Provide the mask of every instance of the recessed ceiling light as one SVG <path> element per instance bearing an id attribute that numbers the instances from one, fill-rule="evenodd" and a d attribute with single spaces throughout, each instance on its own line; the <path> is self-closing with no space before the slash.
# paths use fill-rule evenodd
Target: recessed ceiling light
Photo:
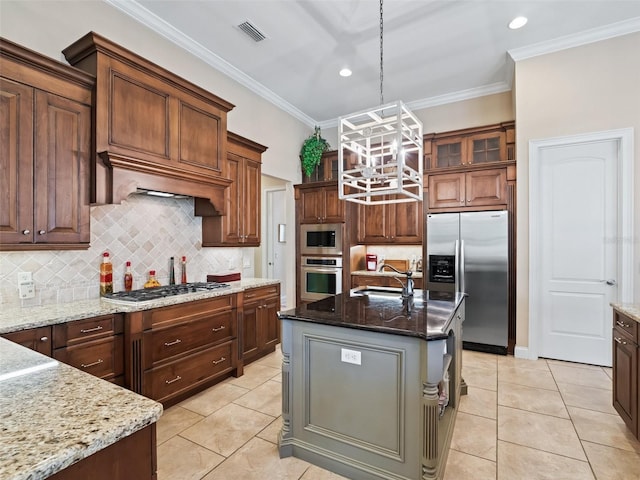
<path id="1" fill-rule="evenodd" d="M 341 77 L 348 77 L 352 75 L 352 71 L 348 68 L 344 67 L 346 68 L 341 69 L 339 73 Z"/>
<path id="2" fill-rule="evenodd" d="M 522 16 L 517 16 L 519 17 L 515 17 L 509 24 L 508 27 L 511 29 L 518 29 L 522 27 L 526 24 L 528 20 L 526 17 Z"/>

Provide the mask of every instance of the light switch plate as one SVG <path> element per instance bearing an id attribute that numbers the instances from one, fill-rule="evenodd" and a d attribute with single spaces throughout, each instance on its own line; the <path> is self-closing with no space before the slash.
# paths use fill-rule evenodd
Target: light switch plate
<path id="1" fill-rule="evenodd" d="M 349 363 L 357 365 L 361 365 L 361 352 L 349 349 L 341 348 L 341 362 Z"/>

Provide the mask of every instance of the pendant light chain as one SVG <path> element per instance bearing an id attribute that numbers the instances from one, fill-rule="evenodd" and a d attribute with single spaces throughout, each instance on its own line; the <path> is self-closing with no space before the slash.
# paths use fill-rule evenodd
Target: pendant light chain
<path id="1" fill-rule="evenodd" d="M 383 26 L 383 0 L 380 0 L 380 105 L 384 105 L 383 84 Z"/>

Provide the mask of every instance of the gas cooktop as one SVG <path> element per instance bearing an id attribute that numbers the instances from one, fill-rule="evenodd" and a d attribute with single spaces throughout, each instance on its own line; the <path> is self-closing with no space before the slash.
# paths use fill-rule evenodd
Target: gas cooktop
<path id="1" fill-rule="evenodd" d="M 134 303 L 138 305 L 163 298 L 179 295 L 193 293 L 210 291 L 223 288 L 229 288 L 231 285 L 215 282 L 193 282 L 195 283 L 177 284 L 129 291 L 129 292 L 124 291 L 108 294 L 102 297 L 103 300 L 112 303 L 118 303 L 129 304 Z"/>

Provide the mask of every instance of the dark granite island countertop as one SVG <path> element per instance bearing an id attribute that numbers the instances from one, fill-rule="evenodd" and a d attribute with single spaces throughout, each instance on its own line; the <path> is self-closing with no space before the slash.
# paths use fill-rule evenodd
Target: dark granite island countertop
<path id="1" fill-rule="evenodd" d="M 412 298 L 401 299 L 399 289 L 377 288 L 375 294 L 358 294 L 368 287 L 363 287 L 294 308 L 279 313 L 280 319 L 291 319 L 341 327 L 359 329 L 392 334 L 417 337 L 427 340 L 434 340 L 446 338 L 449 325 L 456 310 L 464 298 L 463 293 L 432 292 L 424 290 L 415 290 Z"/>

